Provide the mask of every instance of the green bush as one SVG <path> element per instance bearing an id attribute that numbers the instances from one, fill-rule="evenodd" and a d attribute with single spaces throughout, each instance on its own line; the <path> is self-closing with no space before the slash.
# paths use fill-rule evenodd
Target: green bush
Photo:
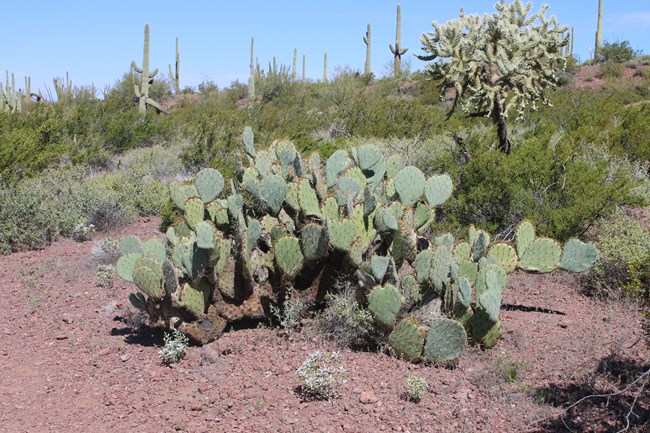
<path id="1" fill-rule="evenodd" d="M 647 303 L 650 302 L 650 286 L 648 279 L 650 272 L 650 231 L 642 226 L 638 221 L 623 213 L 619 213 L 610 219 L 601 221 L 597 227 L 597 239 L 596 244 L 600 254 L 599 261 L 586 277 L 584 281 L 584 286 L 588 294 L 606 297 L 618 297 L 622 292 L 641 299 Z"/>
<path id="2" fill-rule="evenodd" d="M 599 76 L 603 78 L 621 78 L 624 74 L 626 68 L 624 64 L 613 61 L 608 61 L 600 65 L 600 69 Z"/>
<path id="3" fill-rule="evenodd" d="M 640 52 L 632 49 L 629 41 L 615 42 L 611 43 L 606 41 L 600 49 L 600 59 L 596 59 L 601 62 L 609 62 L 624 63 L 640 55 Z"/>

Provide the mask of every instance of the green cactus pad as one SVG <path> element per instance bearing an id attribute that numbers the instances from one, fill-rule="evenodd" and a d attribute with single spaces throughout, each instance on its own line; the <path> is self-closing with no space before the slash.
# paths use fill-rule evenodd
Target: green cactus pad
<path id="1" fill-rule="evenodd" d="M 449 275 L 452 258 L 451 253 L 447 247 L 442 244 L 435 249 L 432 259 L 431 264 L 432 265 L 429 274 L 429 280 L 434 288 L 441 294 L 445 288 L 449 283 Z"/>
<path id="2" fill-rule="evenodd" d="M 403 161 L 400 154 L 395 153 L 388 158 L 386 162 L 386 170 L 387 170 L 386 174 L 388 178 L 394 178 L 397 174 L 403 167 Z"/>
<path id="3" fill-rule="evenodd" d="M 544 273 L 553 271 L 559 266 L 561 258 L 561 247 L 559 243 L 553 239 L 543 238 L 538 238 L 533 241 L 525 250 L 519 261 L 519 268 L 524 270 Z"/>
<path id="4" fill-rule="evenodd" d="M 185 208 L 185 202 L 189 197 L 198 195 L 198 192 L 196 186 L 192 184 L 188 184 L 180 185 L 173 181 L 170 185 L 170 195 L 173 202 L 182 212 Z"/>
<path id="5" fill-rule="evenodd" d="M 418 325 L 415 319 L 407 317 L 398 323 L 388 337 L 388 343 L 398 356 L 409 362 L 417 362 L 422 355 L 426 334 Z"/>
<path id="6" fill-rule="evenodd" d="M 175 293 L 179 286 L 179 282 L 174 265 L 169 259 L 165 259 L 162 264 L 163 276 L 163 286 L 165 293 L 170 295 Z"/>
<path id="7" fill-rule="evenodd" d="M 429 331 L 428 331 L 423 353 L 425 358 L 429 361 L 438 362 L 454 361 L 462 355 L 467 345 L 467 335 L 463 326 L 456 320 L 444 318 L 437 318 L 432 321 Z"/>
<path id="8" fill-rule="evenodd" d="M 411 262 L 416 259 L 417 251 L 417 241 L 415 233 L 408 230 L 400 223 L 398 230 L 394 232 L 390 250 L 393 257 L 397 263 L 400 263 L 404 260 Z"/>
<path id="9" fill-rule="evenodd" d="M 196 227 L 196 234 L 197 244 L 199 248 L 208 249 L 214 248 L 214 244 L 216 235 L 216 228 L 212 222 L 207 220 L 205 220 L 198 223 Z"/>
<path id="10" fill-rule="evenodd" d="M 246 167 L 242 175 L 241 182 L 242 186 L 248 191 L 250 192 L 255 189 L 255 185 L 259 183 L 259 179 L 260 175 L 259 171 L 254 167 L 250 166 L 251 167 Z"/>
<path id="11" fill-rule="evenodd" d="M 203 202 L 204 203 L 209 203 L 216 199 L 221 193 L 224 187 L 224 178 L 218 170 L 210 168 L 204 168 L 197 174 L 195 182 L 197 191 Z"/>
<path id="12" fill-rule="evenodd" d="M 366 245 L 360 237 L 357 237 L 350 247 L 350 249 L 348 253 L 347 258 L 351 265 L 356 268 L 360 267 L 363 262 L 363 254 L 366 248 Z"/>
<path id="13" fill-rule="evenodd" d="M 210 220 L 216 224 L 220 226 L 228 225 L 229 221 L 227 208 L 222 202 L 218 201 L 213 201 L 205 206 L 208 213 Z"/>
<path id="14" fill-rule="evenodd" d="M 388 257 L 383 256 L 373 255 L 370 260 L 370 265 L 373 278 L 379 283 L 382 282 L 386 274 L 390 261 Z"/>
<path id="15" fill-rule="evenodd" d="M 355 202 L 358 202 L 363 199 L 363 193 L 367 185 L 367 180 L 361 169 L 359 167 L 353 166 L 348 169 L 343 173 L 343 177 L 348 177 L 356 180 L 359 186 L 359 190 L 355 198 Z"/>
<path id="16" fill-rule="evenodd" d="M 368 177 L 372 176 L 374 173 L 374 168 L 378 165 L 380 165 L 384 158 L 380 150 L 377 146 L 370 144 L 366 144 L 361 146 L 356 150 L 357 158 L 357 164 L 361 170 L 365 173 L 367 173 Z"/>
<path id="17" fill-rule="evenodd" d="M 256 154 L 254 144 L 254 134 L 252 128 L 249 126 L 245 126 L 242 136 L 242 139 L 244 146 L 245 151 L 248 156 L 255 159 Z"/>
<path id="18" fill-rule="evenodd" d="M 262 177 L 270 176 L 274 174 L 272 169 L 273 164 L 276 159 L 274 154 L 269 151 L 258 151 L 255 160 L 255 167 L 258 171 Z"/>
<path id="19" fill-rule="evenodd" d="M 390 209 L 384 209 L 381 213 L 377 214 L 380 216 L 381 225 L 388 230 L 393 231 L 398 230 L 399 227 L 398 220 L 396 217 L 394 212 Z M 384 229 L 379 231 L 385 231 Z"/>
<path id="20" fill-rule="evenodd" d="M 120 257 L 116 265 L 116 269 L 119 276 L 125 281 L 129 282 L 133 282 L 133 270 L 136 262 L 141 255 L 137 253 L 128 253 Z"/>
<path id="21" fill-rule="evenodd" d="M 347 176 L 343 176 L 338 180 L 337 187 L 337 203 L 339 207 L 344 206 L 350 203 L 357 203 L 358 201 L 359 193 L 362 191 L 359 183 L 356 179 Z"/>
<path id="22" fill-rule="evenodd" d="M 494 322 L 491 320 L 487 312 L 478 309 L 468 320 L 467 324 L 472 340 L 486 349 L 492 348 L 497 342 L 500 336 L 500 321 Z"/>
<path id="23" fill-rule="evenodd" d="M 453 184 L 450 175 L 444 174 L 442 175 L 435 175 L 429 178 L 426 182 L 424 192 L 427 201 L 431 207 L 435 207 L 441 205 L 452 196 L 453 188 Z"/>
<path id="24" fill-rule="evenodd" d="M 585 243 L 577 239 L 570 239 L 564 246 L 560 263 L 560 267 L 571 272 L 584 272 L 592 268 L 598 259 L 598 253 L 596 247 L 590 243 Z"/>
<path id="25" fill-rule="evenodd" d="M 139 293 L 129 293 L 128 298 L 131 304 L 137 309 L 141 311 L 146 312 L 147 310 L 147 304 L 146 299 L 143 294 L 138 292 Z"/>
<path id="26" fill-rule="evenodd" d="M 490 243 L 490 235 L 486 232 L 482 230 L 476 230 L 475 235 L 470 237 L 473 238 L 473 242 L 471 242 L 471 256 L 474 261 L 478 261 L 482 257 L 484 256 Z"/>
<path id="27" fill-rule="evenodd" d="M 200 282 L 199 284 L 193 285 L 186 283 L 181 287 L 180 295 L 176 307 L 183 308 L 196 317 L 200 317 L 204 315 L 206 310 L 206 306 L 208 303 L 210 292 L 210 288 L 208 284 L 204 282 Z"/>
<path id="28" fill-rule="evenodd" d="M 363 206 L 363 215 L 366 216 L 370 215 L 377 207 L 378 202 L 376 197 L 374 193 L 370 190 L 368 186 L 363 190 L 363 198 L 362 202 Z"/>
<path id="29" fill-rule="evenodd" d="M 317 223 L 308 223 L 302 228 L 300 236 L 302 251 L 306 260 L 317 260 L 323 257 L 327 252 L 329 244 L 329 233 L 327 228 Z"/>
<path id="30" fill-rule="evenodd" d="M 184 215 L 185 221 L 190 229 L 195 230 L 197 225 L 204 219 L 205 208 L 202 199 L 198 196 L 193 196 L 186 199 L 185 204 L 185 208 Z"/>
<path id="31" fill-rule="evenodd" d="M 231 255 L 232 245 L 232 241 L 225 239 L 218 239 L 216 245 L 215 249 L 218 255 L 218 259 L 214 267 L 214 271 L 218 274 L 222 272 L 225 268 Z"/>
<path id="32" fill-rule="evenodd" d="M 433 220 L 433 212 L 431 208 L 427 205 L 425 203 L 419 202 L 415 210 L 414 215 L 414 226 L 416 230 L 420 233 L 427 229 L 430 224 Z"/>
<path id="33" fill-rule="evenodd" d="M 500 295 L 505 289 L 507 282 L 507 276 L 505 270 L 499 265 L 490 263 L 481 264 L 475 283 L 475 290 L 478 296 L 479 295 L 495 289 Z"/>
<path id="34" fill-rule="evenodd" d="M 247 241 L 247 248 L 250 254 L 257 245 L 261 237 L 262 232 L 262 228 L 260 222 L 255 219 L 250 219 L 248 222 L 247 231 L 246 229 L 247 235 L 246 239 Z"/>
<path id="35" fill-rule="evenodd" d="M 336 150 L 328 159 L 326 163 L 326 186 L 329 188 L 333 188 L 337 183 L 339 174 L 343 172 L 352 165 L 352 161 L 349 157 L 348 152 L 344 150 Z"/>
<path id="36" fill-rule="evenodd" d="M 416 278 L 419 283 L 424 283 L 429 281 L 430 273 L 431 273 L 434 251 L 426 249 L 419 252 L 414 260 L 412 265 L 416 272 Z"/>
<path id="37" fill-rule="evenodd" d="M 507 243 L 496 243 L 491 246 L 488 251 L 487 257 L 492 257 L 496 260 L 496 264 L 500 266 L 507 272 L 511 272 L 515 270 L 517 266 L 518 262 L 517 254 L 514 247 Z"/>
<path id="38" fill-rule="evenodd" d="M 150 238 L 142 247 L 142 255 L 152 258 L 161 264 L 163 262 L 166 256 L 165 246 L 159 239 L 155 238 Z"/>
<path id="39" fill-rule="evenodd" d="M 275 175 L 271 175 L 263 178 L 260 184 L 260 190 L 261 198 L 273 216 L 277 216 L 282 208 L 282 205 L 285 199 L 287 191 L 287 185 L 285 181 L 282 177 Z"/>
<path id="40" fill-rule="evenodd" d="M 193 281 L 197 281 L 205 275 L 209 259 L 209 255 L 207 250 L 199 248 L 195 241 L 189 244 L 182 258 L 182 264 L 187 273 L 192 280 Z"/>
<path id="41" fill-rule="evenodd" d="M 162 277 L 163 279 L 162 268 L 152 268 L 148 266 L 137 266 L 137 261 L 133 271 L 133 280 L 137 287 L 146 295 L 155 301 L 159 301 L 163 297 Z"/>
<path id="42" fill-rule="evenodd" d="M 355 231 L 355 225 L 353 221 L 347 217 L 342 220 L 330 220 L 328 223 L 328 228 L 331 246 L 340 251 L 348 252 L 356 236 Z"/>
<path id="43" fill-rule="evenodd" d="M 368 296 L 368 308 L 377 322 L 387 328 L 392 328 L 396 320 L 398 314 L 403 304 L 404 299 L 400 292 L 391 284 L 387 284 L 384 286 L 377 286 L 371 290 Z"/>
<path id="44" fill-rule="evenodd" d="M 470 307 L 472 299 L 472 286 L 469 280 L 464 277 L 459 277 L 458 281 L 458 295 L 457 300 L 463 307 L 468 308 Z"/>
<path id="45" fill-rule="evenodd" d="M 479 270 L 478 268 L 478 264 L 469 260 L 458 261 L 459 275 L 461 277 L 465 277 L 471 284 L 475 284 L 478 274 Z"/>
<path id="46" fill-rule="evenodd" d="M 454 258 L 459 262 L 465 260 L 470 260 L 471 252 L 471 248 L 469 243 L 465 241 L 460 242 L 456 243 L 452 250 Z"/>
<path id="47" fill-rule="evenodd" d="M 120 251 L 122 255 L 124 255 L 132 253 L 141 254 L 143 253 L 142 249 L 142 245 L 141 241 L 137 237 L 133 235 L 129 235 L 121 238 L 120 241 Z"/>
<path id="48" fill-rule="evenodd" d="M 308 179 L 304 178 L 300 181 L 298 188 L 298 200 L 300 207 L 305 215 L 309 216 L 313 216 L 320 217 L 321 213 L 320 206 L 316 192 Z"/>
<path id="49" fill-rule="evenodd" d="M 323 201 L 321 208 L 321 214 L 323 218 L 331 219 L 334 220 L 339 218 L 339 208 L 338 203 L 336 198 L 332 196 L 327 196 Z"/>
<path id="50" fill-rule="evenodd" d="M 442 235 L 438 236 L 434 239 L 434 245 L 442 245 L 446 247 L 451 252 L 454 248 L 454 238 L 452 234 L 451 233 L 447 233 Z"/>
<path id="51" fill-rule="evenodd" d="M 521 258 L 525 252 L 528 247 L 534 242 L 535 238 L 535 229 L 531 222 L 527 221 L 521 221 L 518 225 L 515 232 L 515 243 L 517 251 L 519 258 Z"/>
<path id="52" fill-rule="evenodd" d="M 421 170 L 414 166 L 407 166 L 400 170 L 394 178 L 394 187 L 403 205 L 408 206 L 413 206 L 420 198 L 424 192 L 426 180 L 424 175 Z"/>
<path id="53" fill-rule="evenodd" d="M 289 235 L 285 235 L 278 240 L 274 246 L 275 258 L 277 265 L 284 274 L 291 278 L 295 277 L 302 269 L 304 262 L 304 256 L 300 247 L 300 242 L 296 237 Z"/>

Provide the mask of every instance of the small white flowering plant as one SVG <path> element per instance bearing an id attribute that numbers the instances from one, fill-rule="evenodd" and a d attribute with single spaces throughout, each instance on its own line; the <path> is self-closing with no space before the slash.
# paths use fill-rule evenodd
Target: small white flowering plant
<path id="1" fill-rule="evenodd" d="M 317 351 L 310 354 L 300 367 L 297 370 L 298 377 L 302 383 L 300 391 L 306 398 L 318 400 L 329 400 L 337 396 L 337 387 L 346 382 L 344 378 L 347 372 L 345 368 L 343 360 L 338 352 L 328 352 Z"/>

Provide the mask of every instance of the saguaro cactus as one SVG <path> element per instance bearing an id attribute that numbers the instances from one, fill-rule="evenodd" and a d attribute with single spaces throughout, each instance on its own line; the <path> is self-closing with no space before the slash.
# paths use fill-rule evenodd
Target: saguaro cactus
<path id="1" fill-rule="evenodd" d="M 597 29 L 595 39 L 594 60 L 598 61 L 600 56 L 600 52 L 602 47 L 602 20 L 603 4 L 603 0 L 599 0 L 598 12 Z"/>
<path id="2" fill-rule="evenodd" d="M 292 82 L 295 82 L 296 80 L 296 76 L 297 58 L 297 50 L 298 49 L 294 48 L 293 58 L 292 71 Z"/>
<path id="3" fill-rule="evenodd" d="M 369 22 L 367 25 L 367 30 L 363 40 L 366 45 L 366 57 L 364 70 L 364 74 L 369 75 L 371 72 L 371 26 Z"/>
<path id="4" fill-rule="evenodd" d="M 132 61 L 131 66 L 133 70 L 141 75 L 141 83 L 139 88 L 137 84 L 134 84 L 134 90 L 135 94 L 139 99 L 139 112 L 142 114 L 146 114 L 146 104 L 154 108 L 159 112 L 165 112 L 165 110 L 155 101 L 149 97 L 149 87 L 153 82 L 154 77 L 158 72 L 158 68 L 151 72 L 149 72 L 149 47 L 150 33 L 149 26 L 147 23 L 145 26 L 144 46 L 143 53 L 143 64 L 142 68 L 138 67 L 135 61 Z"/>
<path id="5" fill-rule="evenodd" d="M 303 55 L 302 64 L 302 81 L 304 82 L 306 78 L 306 55 Z"/>
<path id="6" fill-rule="evenodd" d="M 179 48 L 178 41 L 178 37 L 176 37 L 176 44 L 175 65 L 175 69 L 173 70 L 171 65 L 169 65 L 170 78 L 174 81 L 175 89 L 175 93 L 178 94 L 180 93 L 180 82 L 179 78 L 180 62 Z"/>
<path id="7" fill-rule="evenodd" d="M 255 97 L 255 64 L 254 59 L 255 61 L 254 54 L 254 37 L 251 37 L 250 61 L 250 71 L 248 87 L 248 106 L 250 107 L 253 105 Z"/>
<path id="8" fill-rule="evenodd" d="M 323 83 L 328 83 L 327 65 L 328 63 L 327 54 L 325 51 L 324 56 L 324 66 L 323 79 Z"/>
<path id="9" fill-rule="evenodd" d="M 396 38 L 395 45 L 390 44 L 389 47 L 394 56 L 394 76 L 399 76 L 401 69 L 401 56 L 405 54 L 408 50 L 408 48 L 401 48 L 401 8 L 399 4 L 397 6 L 396 33 Z"/>

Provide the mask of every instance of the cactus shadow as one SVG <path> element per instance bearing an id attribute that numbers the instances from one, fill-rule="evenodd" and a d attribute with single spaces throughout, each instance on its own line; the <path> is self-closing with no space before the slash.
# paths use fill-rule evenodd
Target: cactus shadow
<path id="1" fill-rule="evenodd" d="M 579 431 L 617 432 L 622 431 L 650 431 L 650 388 L 647 383 L 643 386 L 648 377 L 643 375 L 650 369 L 650 363 L 637 359 L 628 358 L 620 354 L 612 354 L 601 359 L 597 367 L 592 373 L 568 383 L 555 383 L 535 390 L 534 398 L 542 404 L 566 410 L 558 416 L 541 421 L 531 433 L 543 433 Z M 628 419 L 629 427 L 625 428 Z M 580 403 L 574 404 L 582 399 Z"/>
<path id="2" fill-rule="evenodd" d="M 150 347 L 160 347 L 164 345 L 164 330 L 159 327 L 151 327 L 144 323 L 131 323 L 130 319 L 119 316 L 116 316 L 113 321 L 119 322 L 125 325 L 124 327 L 115 327 L 111 329 L 110 334 L 112 336 L 123 336 L 126 344 L 135 345 Z"/>

